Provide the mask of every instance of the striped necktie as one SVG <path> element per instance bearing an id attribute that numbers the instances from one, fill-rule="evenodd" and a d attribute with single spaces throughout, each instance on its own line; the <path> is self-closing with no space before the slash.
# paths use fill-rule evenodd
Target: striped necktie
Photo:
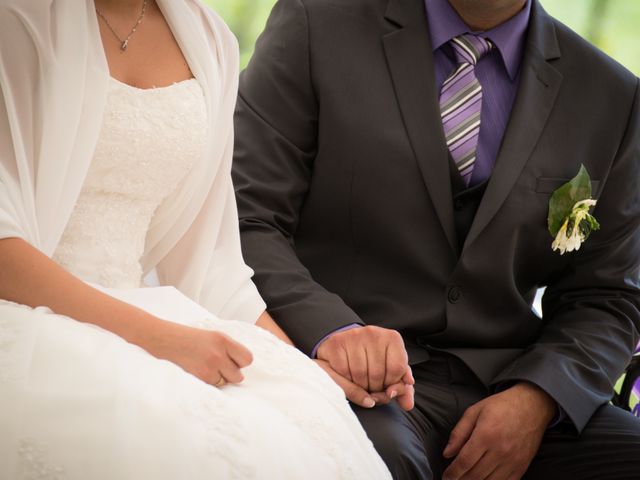
<path id="1" fill-rule="evenodd" d="M 453 48 L 458 64 L 456 68 L 443 84 L 440 96 L 440 108 L 446 142 L 453 159 L 466 185 L 469 185 L 474 167 L 479 134 L 482 100 L 482 88 L 475 74 L 475 67 L 478 61 L 494 47 L 491 42 L 475 35 L 465 34 L 452 39 L 449 43 Z"/>

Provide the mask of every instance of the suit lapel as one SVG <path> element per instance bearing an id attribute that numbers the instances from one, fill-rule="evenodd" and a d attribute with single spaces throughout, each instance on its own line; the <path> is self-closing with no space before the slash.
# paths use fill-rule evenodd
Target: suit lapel
<path id="1" fill-rule="evenodd" d="M 554 104 L 562 82 L 562 75 L 547 62 L 560 56 L 554 27 L 551 19 L 534 0 L 528 39 L 521 69 L 520 83 L 512 113 L 496 163 L 485 193 L 465 242 L 464 249 L 469 247 L 496 214 L 512 189 L 525 165 L 533 152 L 538 140 L 544 129 Z"/>
<path id="2" fill-rule="evenodd" d="M 443 131 L 440 122 L 440 112 L 436 88 L 432 49 L 428 32 L 423 0 L 390 0 L 385 17 L 394 26 L 392 31 L 383 36 L 383 44 L 397 99 L 411 145 L 423 178 L 448 241 L 454 254 L 457 250 L 451 185 L 449 173 L 449 158 Z"/>

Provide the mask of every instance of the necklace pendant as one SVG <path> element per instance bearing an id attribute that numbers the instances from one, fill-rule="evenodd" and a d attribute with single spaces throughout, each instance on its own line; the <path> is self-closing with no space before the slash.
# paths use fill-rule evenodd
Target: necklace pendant
<path id="1" fill-rule="evenodd" d="M 128 46 L 128 41 L 129 41 L 127 38 L 126 40 L 122 42 L 121 49 L 122 51 L 126 51 L 126 50 Z"/>

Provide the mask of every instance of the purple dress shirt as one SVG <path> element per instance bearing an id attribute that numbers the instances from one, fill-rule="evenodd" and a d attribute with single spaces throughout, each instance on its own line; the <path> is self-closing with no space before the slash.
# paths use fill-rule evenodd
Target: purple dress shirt
<path id="1" fill-rule="evenodd" d="M 490 176 L 513 106 L 519 80 L 519 72 L 530 14 L 532 0 L 527 0 L 526 6 L 516 15 L 502 24 L 481 34 L 493 42 L 496 48 L 476 65 L 476 75 L 483 88 L 482 110 L 476 162 L 472 176 L 471 185 L 480 183 Z M 438 97 L 442 84 L 456 67 L 455 59 L 451 46 L 447 43 L 456 36 L 466 33 L 475 33 L 463 21 L 447 0 L 425 0 L 427 16 L 434 58 L 437 92 Z M 362 326 L 358 324 L 351 324 L 332 332 L 317 343 L 311 354 L 311 358 L 315 358 L 320 344 L 333 334 Z"/>

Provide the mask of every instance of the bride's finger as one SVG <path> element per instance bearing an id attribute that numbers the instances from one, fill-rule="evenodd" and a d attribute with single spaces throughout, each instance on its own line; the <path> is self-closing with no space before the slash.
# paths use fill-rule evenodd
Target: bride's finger
<path id="1" fill-rule="evenodd" d="M 414 405 L 414 389 L 413 385 L 402 383 L 398 383 L 388 387 L 384 392 L 380 392 L 372 393 L 371 395 L 378 405 L 386 405 L 395 399 L 401 408 L 407 411 L 412 409 Z"/>
<path id="2" fill-rule="evenodd" d="M 230 358 L 239 368 L 243 368 L 249 365 L 253 362 L 253 356 L 251 352 L 244 346 L 227 336 L 226 348 Z"/>
<path id="3" fill-rule="evenodd" d="M 244 379 L 243 375 L 240 368 L 232 358 L 228 357 L 226 361 L 219 365 L 219 372 L 226 381 L 230 383 L 241 383 Z"/>
<path id="4" fill-rule="evenodd" d="M 316 360 L 319 366 L 324 369 L 338 386 L 340 386 L 348 400 L 355 404 L 365 408 L 371 408 L 376 405 L 375 401 L 366 390 L 357 385 L 336 372 L 331 367 L 326 361 Z"/>
<path id="5" fill-rule="evenodd" d="M 408 385 L 403 382 L 401 382 L 388 386 L 385 390 L 386 395 L 390 398 L 393 399 L 403 395 L 406 393 Z"/>
<path id="6" fill-rule="evenodd" d="M 370 393 L 370 395 L 374 400 L 377 406 L 378 405 L 386 405 L 390 403 L 391 403 L 392 399 L 384 392 L 376 392 L 374 393 Z"/>
<path id="7" fill-rule="evenodd" d="M 404 395 L 407 391 L 408 386 L 404 383 L 400 382 L 389 386 L 383 391 L 379 391 L 370 394 L 376 402 L 376 404 L 383 405 L 389 404 L 393 400 Z"/>
<path id="8" fill-rule="evenodd" d="M 225 379 L 222 375 L 220 375 L 219 380 L 214 383 L 215 382 L 211 382 L 212 385 L 217 388 L 221 388 L 223 386 L 227 383 Z"/>

